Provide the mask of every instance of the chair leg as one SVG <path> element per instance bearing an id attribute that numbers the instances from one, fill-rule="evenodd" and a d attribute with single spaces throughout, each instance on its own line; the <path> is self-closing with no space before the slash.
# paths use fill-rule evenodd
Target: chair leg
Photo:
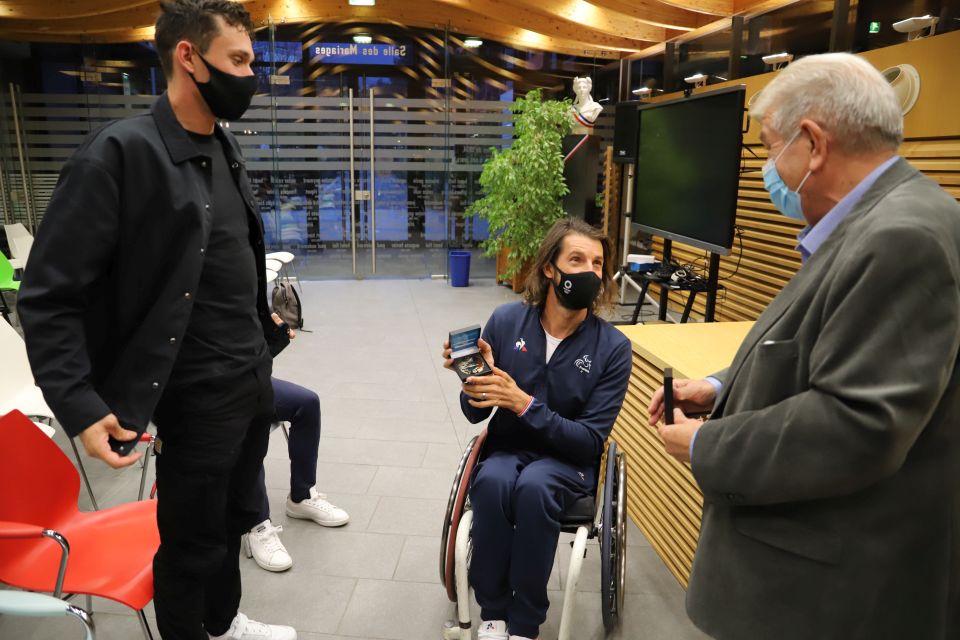
<path id="1" fill-rule="evenodd" d="M 66 609 L 66 614 L 75 617 L 81 621 L 85 629 L 85 640 L 94 640 L 95 636 L 95 624 L 89 613 L 80 608 L 70 604 Z"/>
<path id="2" fill-rule="evenodd" d="M 138 496 L 138 501 L 142 501 L 144 495 L 146 479 L 148 474 L 150 457 L 152 457 L 154 449 L 154 441 L 151 440 L 144 453 L 143 460 L 143 464 L 140 484 Z"/>
<path id="3" fill-rule="evenodd" d="M 69 438 L 81 476 L 83 480 L 92 503 L 94 510 L 99 510 L 99 507 L 93 492 L 78 450 L 76 446 L 74 438 Z"/>
<path id="4" fill-rule="evenodd" d="M 0 291 L 0 314 L 8 323 L 12 325 L 10 318 L 10 309 L 6 301 L 3 291 Z"/>
<path id="5" fill-rule="evenodd" d="M 282 422 L 284 423 L 281 423 L 281 428 L 287 442 L 289 443 L 289 430 L 288 426 L 286 422 Z"/>
<path id="6" fill-rule="evenodd" d="M 145 636 L 146 640 L 153 640 L 153 636 L 150 629 L 149 624 L 146 618 L 145 614 L 143 610 L 139 610 L 137 613 L 141 628 Z"/>
<path id="7" fill-rule="evenodd" d="M 94 612 L 93 609 L 93 603 L 92 598 L 88 593 L 85 597 L 86 610 L 88 614 L 92 616 Z"/>

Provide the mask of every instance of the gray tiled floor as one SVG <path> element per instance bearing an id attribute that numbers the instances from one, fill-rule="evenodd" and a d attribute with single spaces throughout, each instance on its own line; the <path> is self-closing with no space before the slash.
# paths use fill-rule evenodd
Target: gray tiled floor
<path id="1" fill-rule="evenodd" d="M 436 577 L 439 531 L 454 469 L 465 440 L 479 429 L 461 417 L 458 401 L 458 378 L 441 367 L 440 344 L 449 329 L 485 321 L 495 305 L 516 299 L 510 291 L 487 280 L 474 280 L 470 288 L 454 289 L 441 280 L 306 281 L 303 286 L 307 329 L 275 363 L 276 375 L 315 389 L 321 396 L 323 422 L 318 471 L 318 488 L 351 514 L 351 523 L 335 531 L 284 516 L 289 469 L 283 435 L 274 431 L 266 464 L 268 490 L 275 522 L 285 527 L 281 537 L 295 561 L 292 570 L 277 575 L 262 570 L 246 557 L 240 558 L 244 580 L 243 611 L 260 620 L 295 625 L 302 640 L 388 639 L 428 640 L 441 638 L 441 624 L 455 613 Z M 631 527 L 625 612 L 621 627 L 607 637 L 624 640 L 680 640 L 705 638 L 688 622 L 683 609 L 683 591 L 635 527 Z M 594 640 L 604 637 L 599 608 L 599 567 L 596 546 L 591 543 L 580 583 L 573 638 Z M 102 507 L 136 499 L 140 469 L 115 472 L 93 461 L 86 465 Z M 39 640 L 80 637 L 72 621 L 0 618 L 0 639 Z M 101 640 L 139 638 L 140 633 L 133 615 L 119 606 L 97 599 L 95 615 Z M 556 638 L 571 536 L 563 536 L 549 590 L 553 606 L 542 632 L 544 640 Z M 81 508 L 89 508 L 85 494 L 81 493 Z M 55 440 L 67 447 L 62 433 Z"/>

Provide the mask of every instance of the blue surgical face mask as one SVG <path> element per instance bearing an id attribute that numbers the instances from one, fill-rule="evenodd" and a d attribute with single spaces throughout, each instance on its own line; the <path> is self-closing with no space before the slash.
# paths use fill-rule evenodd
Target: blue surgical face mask
<path id="1" fill-rule="evenodd" d="M 776 157 L 767 161 L 763 168 L 764 185 L 769 194 L 771 200 L 777 209 L 784 215 L 791 218 L 800 220 L 804 219 L 801 203 L 800 190 L 813 171 L 808 171 L 795 191 L 789 189 L 779 174 L 775 164 L 787 149 L 797 138 L 802 132 L 798 131 L 790 140 Z"/>

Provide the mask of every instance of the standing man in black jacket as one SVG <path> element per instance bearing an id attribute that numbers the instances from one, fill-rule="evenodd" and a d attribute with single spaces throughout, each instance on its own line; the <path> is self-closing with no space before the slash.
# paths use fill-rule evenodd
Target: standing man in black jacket
<path id="1" fill-rule="evenodd" d="M 256 90 L 251 17 L 240 4 L 223 0 L 168 0 L 156 24 L 156 45 L 169 86 L 147 114 L 114 122 L 91 134 L 66 164 L 39 231 L 20 294 L 19 307 L 34 376 L 68 435 L 79 436 L 88 454 L 118 468 L 134 463 L 140 455 L 121 455 L 152 418 L 158 427 L 158 525 L 161 543 L 154 561 L 155 606 L 160 634 L 168 640 L 206 640 L 210 638 L 295 640 L 294 629 L 257 623 L 238 612 L 240 597 L 239 549 L 241 533 L 255 525 L 259 507 L 255 485 L 266 450 L 273 405 L 271 384 L 272 358 L 291 337 L 271 319 L 266 300 L 263 232 L 237 142 L 216 121 L 241 118 Z"/>

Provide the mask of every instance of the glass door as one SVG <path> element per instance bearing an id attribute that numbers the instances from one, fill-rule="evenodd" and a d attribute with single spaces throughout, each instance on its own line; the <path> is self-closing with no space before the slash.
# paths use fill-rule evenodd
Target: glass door
<path id="1" fill-rule="evenodd" d="M 263 91 L 241 123 L 230 123 L 241 141 L 258 195 L 271 249 L 294 252 L 301 278 L 447 277 L 447 251 L 452 248 L 471 250 L 473 276 L 493 276 L 493 259 L 482 257 L 478 244 L 488 236 L 485 223 L 465 216 L 466 207 L 479 196 L 478 177 L 491 148 L 508 146 L 512 137 L 509 88 L 492 100 L 478 100 L 476 82 L 452 73 L 446 59 L 450 38 L 435 38 L 428 57 L 424 48 L 417 57 L 393 44 L 370 44 L 362 48 L 318 39 L 278 41 L 275 34 L 284 32 L 271 26 L 269 40 L 255 43 Z"/>

